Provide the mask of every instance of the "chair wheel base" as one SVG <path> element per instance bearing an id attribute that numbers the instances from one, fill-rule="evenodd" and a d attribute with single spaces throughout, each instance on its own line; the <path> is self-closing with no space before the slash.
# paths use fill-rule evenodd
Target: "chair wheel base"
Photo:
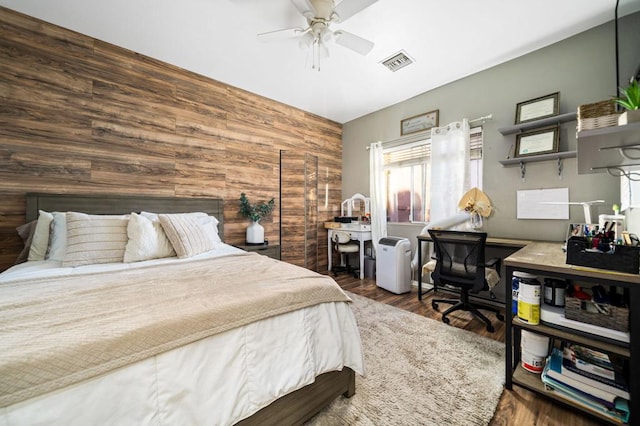
<path id="1" fill-rule="evenodd" d="M 493 326 L 489 325 L 486 328 L 488 332 L 494 332 L 495 330 Z"/>
<path id="2" fill-rule="evenodd" d="M 505 318 L 504 317 L 501 313 L 496 313 L 496 318 L 500 321 L 504 321 Z"/>

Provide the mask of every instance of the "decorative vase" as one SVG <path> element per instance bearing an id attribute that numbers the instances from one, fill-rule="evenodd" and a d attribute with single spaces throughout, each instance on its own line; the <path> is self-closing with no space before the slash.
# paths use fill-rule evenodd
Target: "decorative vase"
<path id="1" fill-rule="evenodd" d="M 264 244 L 264 229 L 262 225 L 257 221 L 253 221 L 247 228 L 246 233 L 246 242 L 249 244 Z"/>
<path id="2" fill-rule="evenodd" d="M 618 120 L 618 125 L 624 125 L 640 121 L 640 109 L 636 109 L 638 110 L 628 110 L 619 115 Z"/>

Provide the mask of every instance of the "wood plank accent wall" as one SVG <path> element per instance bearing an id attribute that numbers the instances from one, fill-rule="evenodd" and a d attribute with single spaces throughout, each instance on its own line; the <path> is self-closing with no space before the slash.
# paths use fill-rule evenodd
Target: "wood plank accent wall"
<path id="1" fill-rule="evenodd" d="M 0 271 L 11 265 L 23 246 L 14 228 L 24 223 L 26 192 L 130 194 L 185 197 L 224 197 L 225 240 L 231 244 L 244 242 L 247 220 L 238 216 L 238 198 L 244 191 L 252 202 L 275 198 L 279 204 L 279 150 L 297 151 L 317 156 L 320 173 L 318 183 L 323 201 L 327 190 L 328 204 L 319 203 L 318 236 L 321 242 L 327 239 L 322 223 L 338 213 L 341 201 L 342 127 L 337 123 L 136 53 L 0 7 L 0 200 Z M 275 214 L 263 222 L 266 238 L 273 244 L 279 243 L 280 214 L 277 208 Z M 320 250 L 320 270 L 327 270 L 326 250 Z"/>

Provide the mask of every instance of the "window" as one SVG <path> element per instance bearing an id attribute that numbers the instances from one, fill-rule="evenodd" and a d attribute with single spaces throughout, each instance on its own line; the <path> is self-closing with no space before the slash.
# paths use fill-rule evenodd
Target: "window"
<path id="1" fill-rule="evenodd" d="M 385 175 L 387 192 L 387 221 L 403 223 L 420 222 L 428 222 L 430 202 L 429 192 L 430 170 L 429 158 L 431 150 L 430 139 L 426 139 L 389 147 L 384 150 Z M 482 188 L 482 127 L 471 128 L 470 147 L 470 167 L 471 187 Z"/>

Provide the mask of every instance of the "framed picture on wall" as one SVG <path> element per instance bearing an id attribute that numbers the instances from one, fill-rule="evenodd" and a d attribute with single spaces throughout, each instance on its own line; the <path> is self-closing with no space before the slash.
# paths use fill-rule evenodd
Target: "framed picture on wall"
<path id="1" fill-rule="evenodd" d="M 559 127 L 556 125 L 544 128 L 518 134 L 516 138 L 515 157 L 525 157 L 527 156 L 558 152 L 559 146 Z"/>
<path id="2" fill-rule="evenodd" d="M 522 102 L 517 104 L 516 109 L 516 115 L 515 124 L 519 124 L 548 117 L 554 116 L 559 114 L 559 100 L 560 92 L 556 92 L 545 96 Z"/>
<path id="3" fill-rule="evenodd" d="M 423 131 L 428 130 L 439 125 L 439 110 L 435 110 L 429 112 L 418 115 L 401 120 L 401 134 L 402 136 Z"/>

